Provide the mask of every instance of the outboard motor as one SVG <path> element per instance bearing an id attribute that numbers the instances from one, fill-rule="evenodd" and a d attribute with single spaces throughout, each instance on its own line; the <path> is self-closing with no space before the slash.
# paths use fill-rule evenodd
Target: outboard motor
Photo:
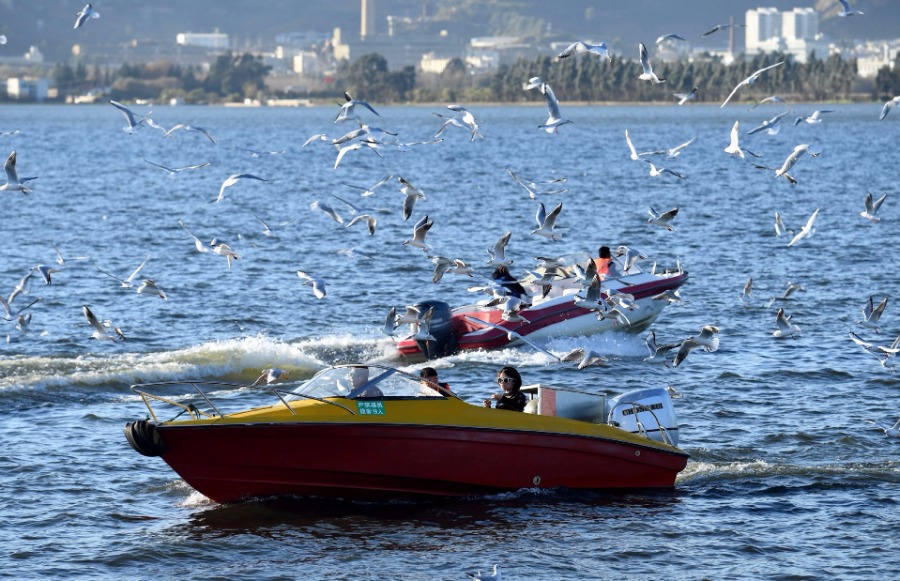
<path id="1" fill-rule="evenodd" d="M 426 312 L 430 307 L 432 311 L 430 333 L 436 340 L 430 341 L 417 340 L 416 342 L 420 350 L 429 360 L 451 355 L 457 351 L 457 344 L 456 337 L 451 328 L 451 309 L 448 303 L 435 300 L 428 300 L 414 305 L 422 313 Z"/>
<path id="2" fill-rule="evenodd" d="M 676 416 L 669 392 L 664 388 L 648 388 L 631 391 L 611 398 L 607 402 L 608 418 L 608 423 L 626 431 L 642 435 L 655 440 L 677 446 L 678 442 L 678 426 Z"/>

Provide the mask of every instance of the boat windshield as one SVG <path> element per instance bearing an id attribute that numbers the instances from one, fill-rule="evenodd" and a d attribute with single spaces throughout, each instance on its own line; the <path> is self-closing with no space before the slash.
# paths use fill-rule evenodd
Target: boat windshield
<path id="1" fill-rule="evenodd" d="M 388 367 L 373 365 L 346 365 L 325 369 L 294 390 L 285 399 L 289 401 L 300 399 L 338 397 L 353 399 L 392 397 L 407 398 L 444 397 L 448 395 L 421 379 Z"/>

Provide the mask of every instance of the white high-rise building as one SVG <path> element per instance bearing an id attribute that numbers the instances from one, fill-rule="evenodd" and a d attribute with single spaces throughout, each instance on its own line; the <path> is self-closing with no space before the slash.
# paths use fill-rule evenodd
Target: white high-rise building
<path id="1" fill-rule="evenodd" d="M 781 35 L 787 40 L 815 40 L 818 34 L 818 13 L 812 8 L 795 8 L 791 11 L 782 13 L 782 26 Z"/>
<path id="2" fill-rule="evenodd" d="M 749 9 L 745 14 L 745 53 L 751 55 L 772 50 L 777 50 L 782 31 L 782 15 L 775 7 Z"/>

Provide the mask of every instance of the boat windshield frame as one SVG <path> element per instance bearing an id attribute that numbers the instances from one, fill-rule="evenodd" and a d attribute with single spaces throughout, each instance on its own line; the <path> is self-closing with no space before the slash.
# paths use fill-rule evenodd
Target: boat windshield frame
<path id="1" fill-rule="evenodd" d="M 441 386 L 397 369 L 377 364 L 347 364 L 329 367 L 321 371 L 295 389 L 283 394 L 288 402 L 300 399 L 325 399 L 332 398 L 357 399 L 373 399 L 390 398 L 394 399 L 451 398 L 457 399 L 456 395 Z"/>

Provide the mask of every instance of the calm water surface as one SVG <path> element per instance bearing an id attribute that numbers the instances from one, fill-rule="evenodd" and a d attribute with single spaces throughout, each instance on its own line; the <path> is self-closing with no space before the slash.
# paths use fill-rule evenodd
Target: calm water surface
<path id="1" fill-rule="evenodd" d="M 176 132 L 170 140 L 148 127 L 127 136 L 121 114 L 107 106 L 3 106 L 0 122 L 2 154 L 17 150 L 19 176 L 37 176 L 31 196 L 2 191 L 5 210 L 0 239 L 0 291 L 5 297 L 36 263 L 58 266 L 49 287 L 36 277 L 14 308 L 40 296 L 25 334 L 3 321 L 0 348 L 0 531 L 3 574 L 15 578 L 154 578 L 465 579 L 464 572 L 502 564 L 505 579 L 879 579 L 900 568 L 895 523 L 900 495 L 900 444 L 875 425 L 898 419 L 898 376 L 849 340 L 849 331 L 886 344 L 900 333 L 894 300 L 898 295 L 898 204 L 895 155 L 900 116 L 877 121 L 881 105 L 836 105 L 821 125 L 786 125 L 774 136 L 742 134 L 780 111 L 781 107 L 714 106 L 564 107 L 563 114 L 574 121 L 552 136 L 535 129 L 547 116 L 544 107 L 471 107 L 486 138 L 471 144 L 465 132 L 449 129 L 440 144 L 348 153 L 334 170 L 335 149 L 322 141 L 300 148 L 313 133 L 342 134 L 331 108 L 288 109 L 155 106 L 152 116 L 160 125 L 191 124 L 209 129 L 216 145 L 198 133 Z M 682 290 L 687 304 L 668 307 L 653 326 L 661 342 L 680 340 L 710 323 L 720 327 L 720 350 L 693 354 L 676 370 L 646 364 L 644 337 L 619 334 L 549 341 L 545 346 L 558 353 L 583 344 L 607 355 L 608 366 L 578 371 L 525 348 L 454 356 L 434 363 L 443 378 L 466 400 L 480 402 L 499 366 L 516 365 L 526 380 L 614 393 L 647 385 L 671 385 L 680 391 L 681 446 L 693 457 L 672 491 L 622 495 L 526 490 L 492 497 L 425 503 L 372 504 L 283 498 L 220 507 L 191 490 L 162 461 L 139 456 L 125 443 L 122 425 L 147 413 L 128 387 L 132 383 L 189 378 L 251 382 L 263 367 L 284 367 L 299 382 L 332 362 L 375 361 L 404 366 L 380 328 L 388 309 L 436 297 L 455 304 L 470 300 L 470 279 L 451 274 L 432 284 L 432 265 L 421 251 L 401 244 L 424 214 L 436 222 L 427 237 L 436 254 L 463 259 L 487 275 L 485 251 L 508 229 L 514 233 L 507 249 L 517 275 L 534 265 L 534 258 L 627 244 L 667 268 L 678 260 L 692 277 Z M 537 204 L 507 176 L 506 167 L 535 181 L 567 177 L 569 192 L 543 199 L 549 207 L 562 202 L 559 243 L 531 236 Z M 439 107 L 377 107 L 381 116 L 366 121 L 396 133 L 403 142 L 427 141 L 440 126 Z M 741 121 L 742 145 L 763 156 L 755 162 L 777 168 L 796 144 L 809 143 L 820 157 L 803 157 L 793 169 L 796 187 L 723 152 L 733 121 Z M 687 176 L 653 178 L 646 164 L 629 161 L 624 129 L 640 151 L 668 148 L 696 137 L 677 159 L 654 161 Z M 362 224 L 345 229 L 308 205 L 318 199 L 350 218 L 349 208 L 329 194 L 377 211 L 378 231 L 370 237 Z M 363 199 L 350 185 L 369 186 L 389 174 L 402 175 L 426 193 L 406 222 L 396 180 Z M 170 300 L 134 293 L 93 266 L 124 279 L 149 255 L 140 276 L 156 280 Z M 815 234 L 792 247 L 773 234 L 775 211 L 796 231 L 818 207 Z M 96 341 L 81 312 L 84 305 L 124 330 L 125 343 Z M 217 236 L 241 256 L 229 271 L 224 256 L 197 253 L 179 218 L 204 242 Z M 891 296 L 878 333 L 856 325 L 868 296 Z M 866 191 L 889 194 L 876 225 L 859 217 Z M 680 208 L 673 233 L 645 223 L 649 208 Z M 779 306 L 802 328 L 796 340 L 772 337 Z M 328 295 L 319 302 L 297 276 L 299 268 L 327 279 Z M 234 173 L 252 173 L 269 181 L 240 180 L 214 205 L 222 180 Z M 218 394 L 240 408 L 260 402 L 260 395 L 237 390 Z M 141 158 L 171 167 L 210 162 L 211 166 L 170 177 Z M 754 281 L 752 300 L 745 305 L 738 297 L 750 275 Z M 805 288 L 781 301 L 789 281 Z M 254 157 L 242 148 L 286 153 Z M 794 113 L 807 115 L 818 106 L 802 105 Z M 54 244 L 66 261 L 59 267 Z"/>

